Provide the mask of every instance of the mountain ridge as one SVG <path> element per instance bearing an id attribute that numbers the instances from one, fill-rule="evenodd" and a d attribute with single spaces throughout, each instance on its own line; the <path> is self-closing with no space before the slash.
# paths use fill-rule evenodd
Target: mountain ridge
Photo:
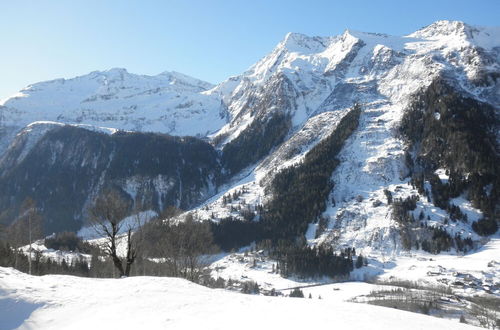
<path id="1" fill-rule="evenodd" d="M 386 200 L 386 189 L 397 199 L 419 198 L 416 209 L 425 213 L 433 207 L 432 199 L 416 189 L 412 176 L 414 168 L 407 161 L 414 156 L 400 132 L 402 119 L 410 111 L 432 112 L 433 107 L 446 107 L 468 97 L 479 112 L 486 109 L 481 102 L 491 107 L 498 119 L 500 112 L 500 41 L 496 37 L 497 28 L 480 28 L 453 21 L 439 21 L 410 34 L 402 37 L 346 30 L 343 34 L 332 37 L 311 37 L 291 32 L 268 54 L 240 75 L 232 77 L 217 85 L 187 86 L 180 84 L 182 102 L 173 100 L 170 117 L 156 117 L 150 124 L 136 125 L 127 121 L 127 116 L 136 112 L 132 107 L 129 114 L 117 112 L 125 126 L 113 128 L 145 132 L 159 127 L 166 133 L 177 135 L 196 135 L 208 141 L 216 148 L 223 178 L 201 204 L 190 211 L 202 220 L 218 221 L 228 218 L 242 219 L 251 212 L 257 221 L 262 215 L 257 211 L 272 199 L 270 186 L 278 173 L 303 162 L 307 154 L 330 135 L 355 104 L 361 106 L 359 125 L 347 139 L 337 158 L 339 164 L 329 178 L 334 184 L 319 218 L 304 219 L 309 223 L 305 237 L 310 244 L 330 244 L 342 248 L 354 246 L 368 253 L 399 253 L 405 250 L 402 232 L 404 225 L 393 214 L 394 206 Z M 451 226 L 445 224 L 453 207 L 443 204 L 428 221 L 436 226 L 443 226 L 455 234 L 468 235 L 478 243 L 481 239 L 471 228 L 471 222 L 480 221 L 485 209 L 468 200 L 468 190 L 461 186 L 460 196 L 450 196 L 463 212 L 468 211 L 470 223 Z M 114 102 L 117 94 L 124 103 L 136 99 L 108 86 L 124 80 L 129 74 L 122 69 L 112 69 L 104 79 L 100 72 L 92 75 L 103 82 L 92 92 L 96 99 L 79 98 L 81 103 Z M 143 86 L 139 100 L 160 103 L 165 100 L 158 95 L 165 89 L 175 94 L 176 79 L 182 79 L 183 75 L 167 74 L 138 79 L 163 79 L 162 84 L 171 80 L 175 85 Z M 458 96 L 447 105 L 440 105 L 439 92 L 424 106 L 415 101 L 438 83 L 441 89 L 451 88 Z M 430 187 L 434 174 L 449 171 L 443 164 L 433 163 L 423 179 L 430 195 L 434 188 Z M 96 109 L 88 118 L 97 118 L 93 124 L 106 122 L 107 112 L 103 120 Z M 241 195 L 244 202 L 228 201 L 227 195 Z M 4 114 L 15 107 L 7 102 L 1 109 Z M 500 136 L 498 127 L 491 132 Z M 412 217 L 420 216 L 414 208 Z M 113 118 L 107 122 L 121 123 Z M 83 118 L 78 124 L 88 124 Z M 153 108 L 141 107 L 143 112 Z M 412 240 L 421 239 L 410 235 Z"/>
<path id="2" fill-rule="evenodd" d="M 225 121 L 225 109 L 220 100 L 202 93 L 213 87 L 213 85 L 177 72 L 164 72 L 154 76 L 130 74 L 125 69 L 115 68 L 105 71 L 97 71 L 70 79 L 58 79 L 30 85 L 12 97 L 4 100 L 0 108 L 1 126 L 17 129 L 36 121 L 51 121 L 72 124 L 83 124 L 129 130 L 162 132 L 177 135 L 197 135 L 204 136 L 218 129 Z M 196 125 L 191 124 L 198 116 L 200 124 Z"/>

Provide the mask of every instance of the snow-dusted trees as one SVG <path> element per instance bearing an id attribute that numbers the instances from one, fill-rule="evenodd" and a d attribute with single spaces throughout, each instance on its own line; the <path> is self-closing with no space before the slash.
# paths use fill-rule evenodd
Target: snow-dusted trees
<path id="1" fill-rule="evenodd" d="M 399 129 L 402 136 L 408 144 L 411 157 L 406 162 L 413 174 L 413 183 L 420 193 L 424 192 L 423 182 L 428 180 L 432 188 L 428 198 L 432 195 L 433 204 L 448 211 L 452 217 L 463 218 L 456 206 L 450 204 L 450 200 L 464 194 L 474 207 L 480 209 L 484 215 L 483 219 L 473 223 L 473 228 L 479 235 L 488 236 L 497 232 L 500 224 L 500 159 L 497 151 L 496 134 L 498 130 L 498 121 L 495 114 L 495 110 L 491 105 L 463 95 L 445 79 L 438 78 L 423 91 L 415 96 L 404 115 Z M 445 168 L 449 177 L 447 182 L 442 182 L 435 172 L 438 168 Z"/>
<path id="2" fill-rule="evenodd" d="M 276 242 L 282 239 L 293 240 L 304 235 L 311 221 L 317 219 L 325 211 L 327 198 L 333 187 L 333 183 L 330 179 L 333 172 L 339 163 L 337 156 L 342 149 L 345 142 L 358 127 L 360 114 L 362 110 L 360 104 L 355 104 L 349 112 L 340 120 L 338 124 L 328 137 L 324 139 L 311 149 L 300 163 L 286 168 L 277 173 L 265 191 L 273 197 L 266 204 L 260 221 L 264 238 L 268 238 Z"/>
<path id="3" fill-rule="evenodd" d="M 105 238 L 105 242 L 103 248 L 104 252 L 111 258 L 115 267 L 118 271 L 120 276 L 129 276 L 132 265 L 137 258 L 138 250 L 138 240 L 133 235 L 133 231 L 137 224 L 123 221 L 129 213 L 130 206 L 128 201 L 119 191 L 110 189 L 100 195 L 93 206 L 89 209 L 90 222 L 98 235 Z M 125 251 L 125 256 L 121 256 L 118 249 L 124 246 Z"/>

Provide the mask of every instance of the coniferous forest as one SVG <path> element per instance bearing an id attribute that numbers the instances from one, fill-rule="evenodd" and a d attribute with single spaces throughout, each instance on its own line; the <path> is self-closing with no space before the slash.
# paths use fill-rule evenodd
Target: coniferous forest
<path id="1" fill-rule="evenodd" d="M 333 187 L 330 177 L 338 164 L 337 156 L 345 142 L 358 126 L 361 112 L 361 106 L 356 104 L 341 120 L 331 134 L 308 152 L 302 162 L 294 166 L 284 169 L 275 176 L 268 190 L 272 197 L 269 203 L 265 205 L 262 217 L 262 230 L 265 237 L 276 241 L 281 239 L 290 240 L 304 235 L 308 225 L 311 221 L 316 220 L 325 209 L 327 197 Z"/>
<path id="2" fill-rule="evenodd" d="M 403 117 L 400 129 L 401 134 L 408 142 L 411 156 L 407 158 L 412 174 L 412 182 L 420 191 L 424 192 L 423 181 L 428 180 L 432 187 L 432 197 L 436 206 L 453 212 L 453 206 L 449 204 L 449 199 L 457 197 L 464 193 L 474 206 L 484 212 L 484 218 L 472 224 L 473 228 L 478 234 L 487 236 L 497 232 L 500 219 L 500 162 L 495 139 L 496 129 L 499 123 L 491 106 L 458 93 L 445 79 L 441 78 L 435 81 L 414 99 L 413 103 Z M 437 168 L 445 168 L 449 174 L 448 183 L 442 183 L 434 172 Z"/>

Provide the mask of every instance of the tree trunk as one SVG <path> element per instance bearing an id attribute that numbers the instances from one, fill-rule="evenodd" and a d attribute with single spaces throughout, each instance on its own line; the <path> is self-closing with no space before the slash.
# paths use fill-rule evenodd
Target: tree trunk
<path id="1" fill-rule="evenodd" d="M 116 252 L 110 257 L 112 257 L 113 263 L 115 267 L 118 271 L 119 273 L 119 277 L 121 277 L 125 275 L 125 273 L 123 269 L 122 261 L 121 260 L 116 254 Z"/>
<path id="2" fill-rule="evenodd" d="M 132 239 L 131 235 L 132 233 L 132 229 L 129 229 L 127 233 L 127 250 L 126 263 L 125 276 L 129 276 L 130 275 L 131 267 L 136 257 L 136 251 L 133 249 L 132 244 Z"/>
<path id="3" fill-rule="evenodd" d="M 29 266 L 29 275 L 32 275 L 32 229 L 31 218 L 31 214 L 29 214 L 28 217 L 29 243 L 29 262 L 28 260 Z M 31 210 L 30 211 L 31 213 Z"/>

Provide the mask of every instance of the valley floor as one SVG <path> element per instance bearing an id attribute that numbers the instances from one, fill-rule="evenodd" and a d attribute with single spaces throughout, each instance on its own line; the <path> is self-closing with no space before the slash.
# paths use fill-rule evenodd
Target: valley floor
<path id="1" fill-rule="evenodd" d="M 350 276 L 350 280 L 361 281 L 369 281 L 376 277 L 383 282 L 394 281 L 410 281 L 432 286 L 444 286 L 452 288 L 454 293 L 465 296 L 480 295 L 489 295 L 500 297 L 500 236 L 496 235 L 476 251 L 472 251 L 465 255 L 457 255 L 453 253 L 443 253 L 436 255 L 421 251 L 412 251 L 398 256 L 376 255 L 365 255 L 368 259 L 368 265 L 353 271 Z M 327 278 L 314 280 L 309 279 L 285 278 L 273 272 L 273 261 L 256 252 L 242 252 L 225 256 L 211 265 L 212 277 L 216 278 L 220 277 L 238 282 L 253 281 L 258 283 L 261 288 L 268 290 L 273 289 L 277 290 L 302 286 L 331 283 L 333 281 Z M 316 294 L 329 293 L 329 290 L 319 289 L 325 286 L 319 286 L 315 289 L 305 289 L 306 295 L 311 290 Z M 282 291 L 288 294 L 288 289 Z"/>
<path id="2" fill-rule="evenodd" d="M 166 328 L 171 329 L 255 329 L 259 328 L 276 329 L 296 329 L 328 327 L 338 329 L 467 329 L 473 327 L 453 321 L 383 307 L 349 302 L 345 300 L 370 291 L 372 286 L 365 283 L 352 283 L 335 284 L 340 290 L 332 292 L 327 299 L 308 299 L 246 295 L 218 289 L 209 289 L 178 278 L 135 277 L 120 279 L 95 279 L 50 275 L 38 277 L 26 275 L 10 268 L 0 268 L 0 329 L 95 329 L 110 328 L 131 329 L 135 328 L 150 329 Z"/>

